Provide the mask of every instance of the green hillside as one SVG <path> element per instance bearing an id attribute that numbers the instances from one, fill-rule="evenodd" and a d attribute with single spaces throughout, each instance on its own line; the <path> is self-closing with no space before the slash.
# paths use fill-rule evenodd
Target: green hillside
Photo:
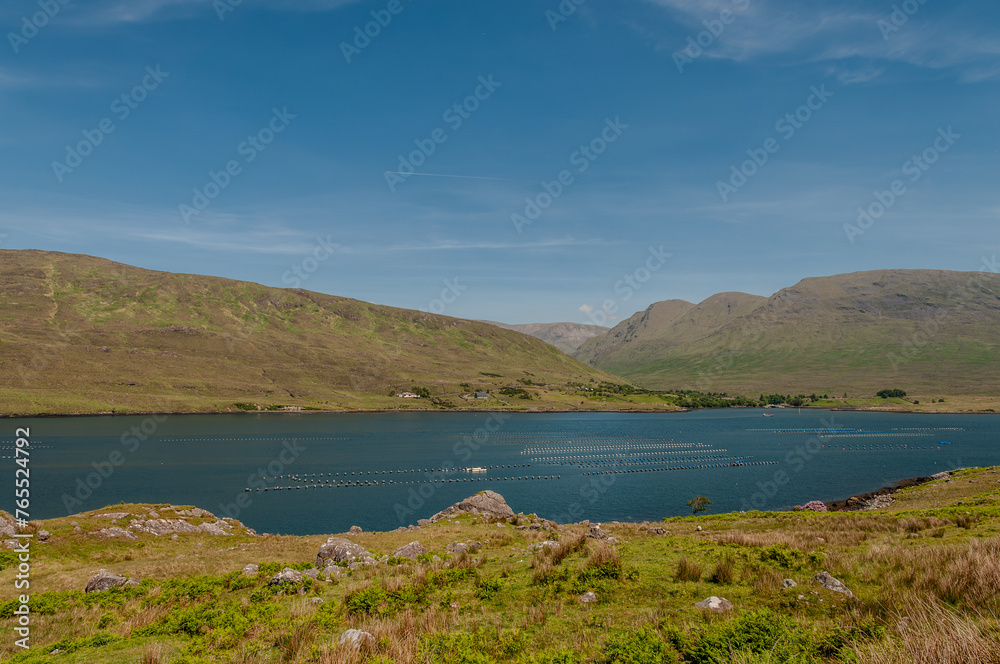
<path id="1" fill-rule="evenodd" d="M 650 389 L 683 388 L 746 394 L 767 391 L 870 394 L 889 385 L 917 392 L 962 395 L 998 395 L 1000 388 L 994 370 L 1000 363 L 1000 274 L 921 270 L 882 270 L 807 279 L 768 298 L 738 293 L 722 293 L 696 305 L 676 300 L 657 303 L 617 325 L 606 335 L 587 341 L 575 355 L 589 364 L 633 380 Z"/>
<path id="2" fill-rule="evenodd" d="M 603 407 L 601 402 L 590 403 L 567 383 L 589 384 L 615 378 L 582 364 L 536 338 L 488 324 L 384 306 L 302 290 L 288 290 L 214 277 L 149 271 L 87 256 L 25 250 L 0 253 L 0 414 L 166 411 L 222 411 L 236 409 L 298 407 L 323 409 L 467 407 L 554 408 Z M 427 389 L 433 399 L 401 399 L 388 395 L 416 387 Z M 475 390 L 491 390 L 491 398 L 475 400 L 461 396 Z M 499 390 L 509 386 L 527 388 L 523 392 Z"/>

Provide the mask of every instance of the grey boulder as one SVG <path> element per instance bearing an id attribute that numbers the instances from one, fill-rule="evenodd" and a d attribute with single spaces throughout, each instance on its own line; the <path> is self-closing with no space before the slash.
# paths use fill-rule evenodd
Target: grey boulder
<path id="1" fill-rule="evenodd" d="M 339 643 L 348 645 L 353 648 L 357 649 L 365 645 L 374 645 L 375 641 L 375 637 L 371 633 L 356 629 L 348 629 L 341 634 L 339 638 Z"/>
<path id="2" fill-rule="evenodd" d="M 715 596 L 711 596 L 695 604 L 695 607 L 717 613 L 722 613 L 733 609 L 733 605 L 729 600 Z"/>
<path id="3" fill-rule="evenodd" d="M 317 555 L 316 568 L 323 567 L 330 561 L 335 562 L 349 562 L 374 560 L 371 553 L 359 545 L 346 539 L 331 536 L 321 547 Z"/>
<path id="4" fill-rule="evenodd" d="M 853 598 L 854 595 L 842 582 L 831 575 L 826 570 L 817 574 L 813 577 L 813 581 L 828 590 L 845 594 L 847 596 Z"/>
<path id="5" fill-rule="evenodd" d="M 421 545 L 418 541 L 413 541 L 404 546 L 400 547 L 393 551 L 391 555 L 397 557 L 404 557 L 415 561 L 419 555 L 427 553 L 427 549 Z"/>
<path id="6" fill-rule="evenodd" d="M 428 520 L 429 524 L 449 517 L 464 513 L 506 519 L 516 515 L 506 502 L 502 495 L 490 490 L 486 490 L 467 498 L 437 513 Z"/>
<path id="7" fill-rule="evenodd" d="M 98 574 L 91 578 L 86 585 L 85 592 L 103 592 L 118 587 L 123 586 L 128 582 L 128 578 L 101 569 Z"/>
<path id="8" fill-rule="evenodd" d="M 286 567 L 270 579 L 268 580 L 267 585 L 270 586 L 286 583 L 297 583 L 301 581 L 303 577 L 303 573 Z"/>

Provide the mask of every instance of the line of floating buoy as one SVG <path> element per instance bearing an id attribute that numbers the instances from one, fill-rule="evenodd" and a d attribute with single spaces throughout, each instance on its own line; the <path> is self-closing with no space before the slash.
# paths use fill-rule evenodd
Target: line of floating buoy
<path id="1" fill-rule="evenodd" d="M 621 462 L 650 462 L 673 461 L 707 459 L 716 459 L 725 457 L 725 454 L 705 455 L 693 455 L 684 452 L 684 456 L 670 457 L 651 457 L 647 456 L 637 457 L 623 457 L 620 455 L 581 455 L 569 456 L 537 457 L 532 459 L 533 462 L 540 463 L 578 462 L 586 459 L 588 463 L 598 463 L 603 459 L 609 459 Z M 725 451 L 723 450 L 712 450 L 715 451 Z"/>
<path id="2" fill-rule="evenodd" d="M 327 482 L 315 484 L 305 484 L 282 486 L 258 487 L 254 489 L 246 487 L 244 492 L 266 492 L 271 491 L 340 488 L 370 487 L 383 486 L 397 486 L 423 484 L 438 484 L 472 482 L 526 481 L 533 481 L 556 480 L 561 479 L 561 475 L 542 475 L 538 476 L 521 476 L 488 478 L 474 477 L 440 479 L 432 480 L 396 481 L 392 480 L 370 481 L 349 481 Z"/>
<path id="3" fill-rule="evenodd" d="M 778 461 L 762 461 L 758 462 L 753 462 L 722 464 L 711 464 L 691 465 L 664 467 L 616 470 L 592 471 L 583 473 L 583 475 L 596 475 L 619 474 L 641 473 L 683 470 L 689 470 L 715 468 L 725 468 L 751 466 L 778 465 Z"/>
<path id="4" fill-rule="evenodd" d="M 200 442 L 223 441 L 243 441 L 254 442 L 259 441 L 263 442 L 270 441 L 297 440 L 350 440 L 350 437 L 338 436 L 312 436 L 290 435 L 284 435 L 280 436 L 249 436 L 243 437 L 221 436 L 170 437 L 162 439 L 162 442 Z"/>
<path id="5" fill-rule="evenodd" d="M 706 459 L 670 459 L 629 461 L 615 462 L 589 462 L 575 463 L 565 462 L 566 464 L 581 468 L 608 467 L 643 465 L 666 462 L 671 463 L 685 462 L 692 463 L 699 461 L 709 462 L 708 466 L 719 463 L 726 465 L 736 462 L 741 462 L 751 460 L 752 456 L 738 456 L 736 457 L 722 457 L 710 460 Z"/>
<path id="6" fill-rule="evenodd" d="M 533 461 L 542 460 L 557 460 L 583 458 L 618 458 L 622 456 L 622 452 L 617 454 L 596 454 L 582 455 L 578 454 L 568 455 L 558 455 L 542 454 L 537 456 Z M 657 451 L 654 453 L 665 455 L 683 455 L 713 453 L 723 453 L 728 452 L 728 448 L 705 448 L 707 449 L 691 450 L 663 451 Z M 629 452 L 629 456 L 647 455 L 651 451 L 636 451 L 634 452 Z"/>
<path id="7" fill-rule="evenodd" d="M 934 434 L 928 433 L 916 433 L 875 432 L 871 433 L 847 433 L 825 434 L 821 434 L 817 437 L 824 438 L 859 438 L 863 437 L 867 438 L 880 437 L 916 437 L 921 436 L 926 437 Z"/>
<path id="8" fill-rule="evenodd" d="M 367 471 L 350 471 L 336 472 L 287 475 L 288 478 L 299 477 L 319 478 L 326 477 L 380 475 L 418 473 L 460 473 L 483 472 L 483 470 L 491 470 L 521 468 L 531 467 L 530 463 L 523 464 L 505 464 L 479 467 L 461 468 L 457 467 L 449 468 L 435 468 Z M 264 481 L 287 478 L 285 474 L 273 477 L 264 477 Z"/>
<path id="9" fill-rule="evenodd" d="M 713 447 L 713 445 L 705 443 L 682 443 L 666 444 L 658 445 L 629 445 L 611 446 L 607 445 L 597 446 L 574 446 L 568 445 L 540 447 L 536 446 L 526 447 L 520 454 L 555 454 L 569 452 L 605 452 L 650 451 L 674 449 L 704 449 Z"/>

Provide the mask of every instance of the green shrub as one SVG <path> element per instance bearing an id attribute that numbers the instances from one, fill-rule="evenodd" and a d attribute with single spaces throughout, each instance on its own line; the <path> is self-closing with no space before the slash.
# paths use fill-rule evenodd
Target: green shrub
<path id="1" fill-rule="evenodd" d="M 523 654 L 527 650 L 528 640 L 524 633 L 516 629 L 499 629 L 495 630 L 478 630 L 473 633 L 439 633 L 427 636 L 421 642 L 418 653 L 419 661 L 428 661 L 437 664 L 493 664 L 498 660 L 511 660 Z"/>
<path id="2" fill-rule="evenodd" d="M 747 612 L 732 620 L 708 626 L 692 638 L 693 642 L 686 652 L 686 660 L 692 664 L 714 664 L 731 661 L 733 653 L 768 655 L 761 660 L 774 664 L 808 664 L 820 662 L 815 655 L 815 647 L 804 630 L 790 624 L 788 619 L 769 610 L 764 609 Z"/>
<path id="3" fill-rule="evenodd" d="M 639 630 L 613 635 L 605 644 L 602 659 L 597 661 L 604 663 L 641 664 L 670 664 L 681 661 L 676 652 L 656 631 L 649 627 L 645 627 Z"/>
<path id="4" fill-rule="evenodd" d="M 559 650 L 543 654 L 535 660 L 539 664 L 583 664 L 585 660 L 581 654 L 567 648 L 564 648 Z"/>
<path id="5" fill-rule="evenodd" d="M 785 544 L 778 544 L 762 549 L 760 555 L 760 559 L 765 562 L 773 562 L 784 568 L 791 569 L 797 567 L 798 563 L 798 558 L 803 554 L 799 550 L 792 548 Z"/>
<path id="6" fill-rule="evenodd" d="M 344 603 L 346 609 L 349 614 L 383 614 L 388 604 L 388 597 L 384 588 L 379 585 L 372 585 L 348 594 L 345 598 Z"/>
<path id="7" fill-rule="evenodd" d="M 491 600 L 502 590 L 502 583 L 499 579 L 488 577 L 483 577 L 477 581 L 474 595 L 477 599 L 484 600 Z"/>

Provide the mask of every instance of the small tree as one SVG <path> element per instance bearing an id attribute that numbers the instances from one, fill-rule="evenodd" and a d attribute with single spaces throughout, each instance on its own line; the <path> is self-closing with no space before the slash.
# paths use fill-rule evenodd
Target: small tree
<path id="1" fill-rule="evenodd" d="M 700 494 L 686 503 L 691 508 L 694 515 L 707 510 L 712 503 L 710 499 Z"/>

